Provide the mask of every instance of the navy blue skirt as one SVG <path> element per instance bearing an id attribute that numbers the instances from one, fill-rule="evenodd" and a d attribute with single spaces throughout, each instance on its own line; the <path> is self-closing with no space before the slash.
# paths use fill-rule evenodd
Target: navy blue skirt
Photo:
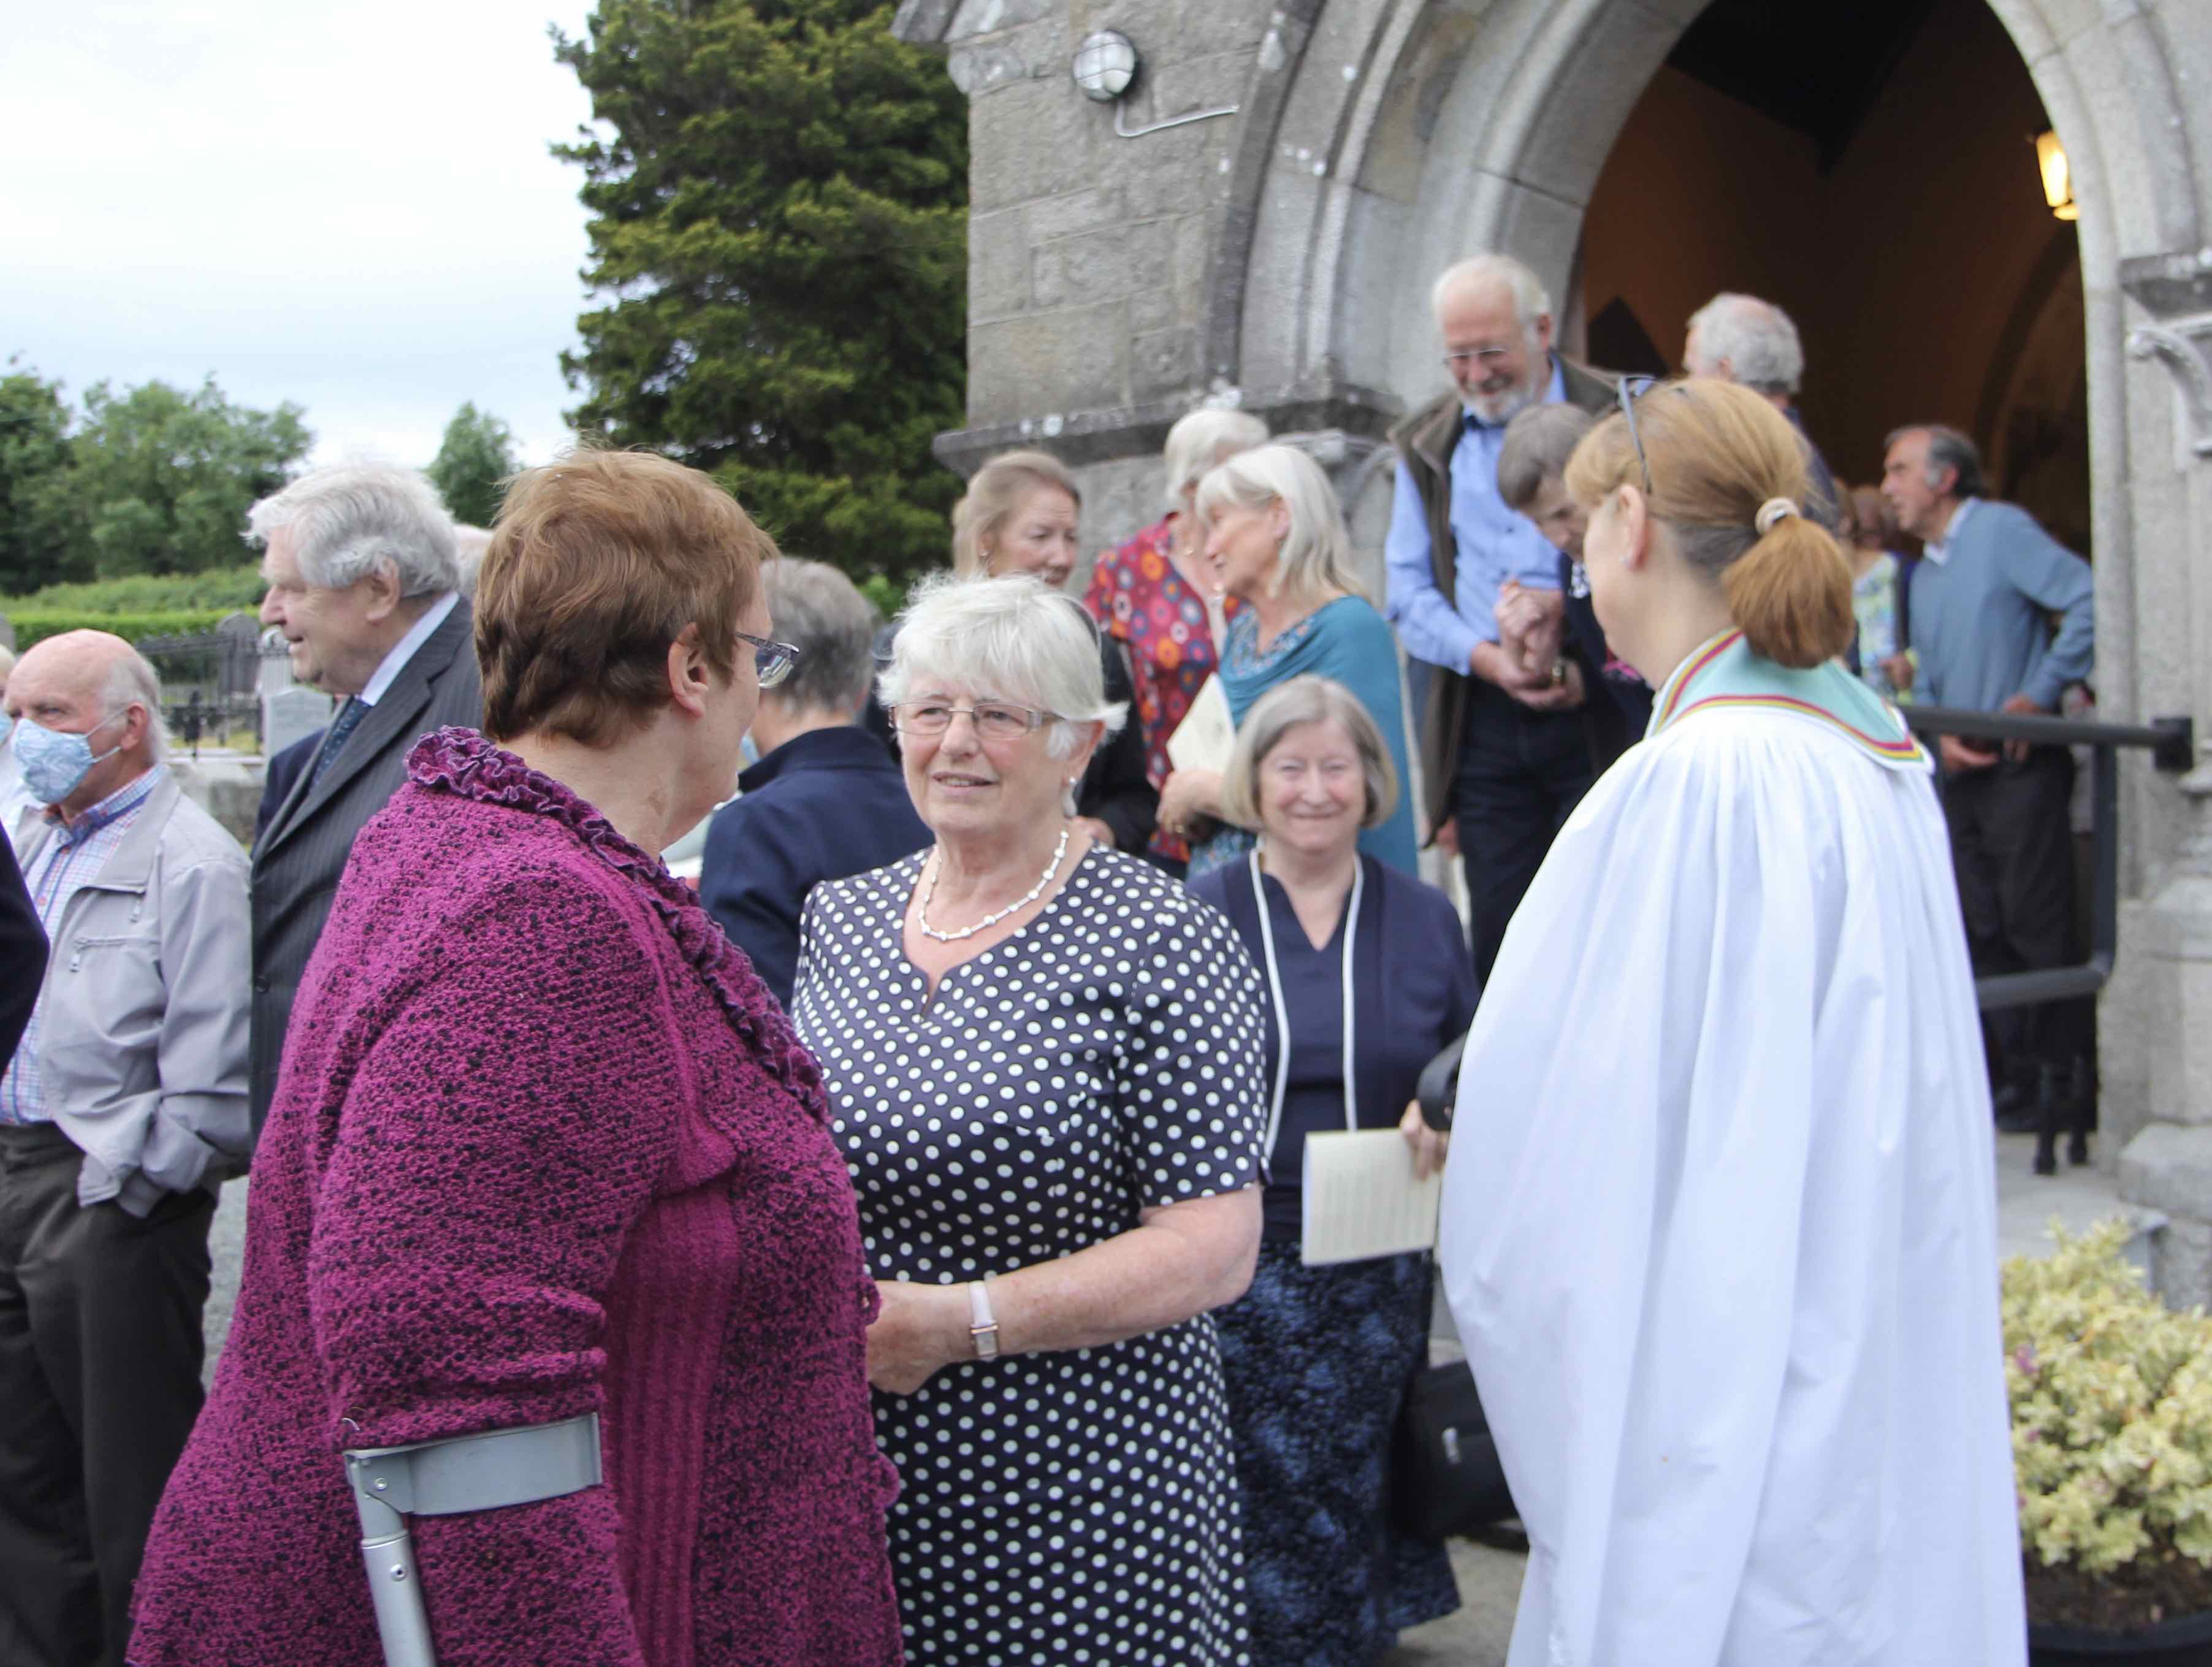
<path id="1" fill-rule="evenodd" d="M 1244 1519 L 1244 1548 L 1255 1660 L 1275 1667 L 1369 1667 L 1394 1646 L 1398 1631 L 1452 1613 L 1460 1599 L 1443 1544 L 1411 1540 L 1392 1529 L 1388 1494 L 1392 1437 L 1410 1382 L 1425 1363 L 1434 1275 L 1428 1256 L 1407 1255 L 1316 1268 L 1304 1267 L 1296 1239 L 1267 1239 L 1248 1295 L 1216 1313 Z"/>

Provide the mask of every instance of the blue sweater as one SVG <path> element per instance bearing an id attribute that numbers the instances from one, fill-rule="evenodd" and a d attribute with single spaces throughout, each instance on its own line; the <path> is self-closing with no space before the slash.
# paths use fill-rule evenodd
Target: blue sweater
<path id="1" fill-rule="evenodd" d="M 2057 711 L 2062 690 L 2090 676 L 2094 655 L 2094 582 L 2088 564 L 2049 536 L 2028 513 L 2005 502 L 1971 499 L 1974 508 L 1944 548 L 1944 558 L 1917 563 L 1911 581 L 1911 644 L 1920 661 L 1916 692 L 1935 706 L 1994 711 L 2015 694 L 2026 693 L 2043 709 Z M 2053 614 L 2062 616 L 2055 641 L 2048 622 Z"/>

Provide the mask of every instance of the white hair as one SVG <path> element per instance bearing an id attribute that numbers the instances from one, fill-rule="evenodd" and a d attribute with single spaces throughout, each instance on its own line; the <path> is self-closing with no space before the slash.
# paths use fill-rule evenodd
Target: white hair
<path id="1" fill-rule="evenodd" d="M 489 530 L 464 524 L 456 524 L 455 528 L 456 560 L 459 580 L 459 588 L 466 596 L 473 598 L 482 563 L 491 542 L 492 534 Z"/>
<path id="2" fill-rule="evenodd" d="M 118 718 L 132 704 L 141 705 L 147 715 L 147 743 L 150 758 L 157 764 L 167 757 L 169 738 L 163 715 L 158 673 L 149 661 L 134 648 L 125 654 L 112 660 L 100 689 L 104 720 Z"/>
<path id="3" fill-rule="evenodd" d="M 1536 321 L 1552 313 L 1552 302 L 1547 289 L 1533 270 L 1517 259 L 1502 253 L 1485 252 L 1462 260 L 1448 268 L 1437 279 L 1431 291 L 1432 312 L 1440 313 L 1449 299 L 1463 290 L 1503 285 L 1512 299 L 1517 321 L 1525 332 L 1532 330 Z"/>
<path id="4" fill-rule="evenodd" d="M 872 645 L 880 622 L 876 610 L 844 573 L 825 563 L 786 556 L 763 566 L 761 589 L 769 606 L 774 636 L 799 650 L 788 680 L 763 696 L 790 711 L 823 710 L 849 717 L 859 709 L 869 690 L 874 672 Z"/>
<path id="5" fill-rule="evenodd" d="M 1692 314 L 1688 322 L 1688 338 L 1697 342 L 1702 363 L 1687 367 L 1692 375 L 1713 375 L 1723 361 L 1729 362 L 1730 380 L 1755 391 L 1771 394 L 1795 394 L 1799 389 L 1805 361 L 1798 330 L 1788 314 L 1775 304 L 1747 294 L 1723 291 Z"/>
<path id="6" fill-rule="evenodd" d="M 981 697 L 1027 706 L 1052 714 L 1047 740 L 1052 757 L 1066 757 L 1075 748 L 1078 726 L 1101 721 L 1107 739 L 1119 731 L 1127 715 L 1127 703 L 1107 701 L 1099 630 L 1079 602 L 1030 575 L 967 576 L 939 574 L 919 586 L 900 621 L 890 665 L 878 678 L 878 696 L 888 709 L 944 680 Z"/>
<path id="7" fill-rule="evenodd" d="M 1164 449 L 1166 472 L 1165 507 L 1171 511 L 1183 510 L 1187 497 L 1207 472 L 1237 453 L 1267 444 L 1271 436 L 1266 422 L 1255 415 L 1241 411 L 1209 407 L 1190 411 L 1175 423 L 1167 435 Z"/>
<path id="8" fill-rule="evenodd" d="M 1290 444 L 1275 442 L 1237 454 L 1209 472 L 1200 484 L 1196 508 L 1201 520 L 1209 520 L 1218 508 L 1231 506 L 1256 509 L 1279 501 L 1288 510 L 1290 526 L 1282 545 L 1275 580 L 1275 592 L 1304 596 L 1332 590 L 1374 600 L 1352 558 L 1350 538 L 1335 494 L 1322 468 L 1307 453 Z"/>
<path id="9" fill-rule="evenodd" d="M 461 583 L 453 523 L 434 490 L 420 472 L 383 464 L 349 464 L 310 472 L 248 510 L 248 540 L 263 545 L 276 530 L 290 529 L 302 578 L 314 588 L 343 590 L 372 572 L 381 561 L 392 563 L 404 598 L 427 597 L 459 589 Z"/>

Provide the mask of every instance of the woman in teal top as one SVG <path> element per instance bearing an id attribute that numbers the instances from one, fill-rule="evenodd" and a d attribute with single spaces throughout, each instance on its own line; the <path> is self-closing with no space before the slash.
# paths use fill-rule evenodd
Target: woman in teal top
<path id="1" fill-rule="evenodd" d="M 1211 472 L 1199 487 L 1195 512 L 1206 532 L 1204 558 L 1221 593 L 1243 603 L 1224 636 L 1218 672 L 1232 720 L 1238 725 L 1263 693 L 1294 677 L 1309 674 L 1328 678 L 1353 691 L 1382 733 L 1401 780 L 1409 779 L 1401 683 L 1395 641 L 1352 565 L 1349 536 L 1326 475 L 1306 453 L 1287 445 L 1272 444 L 1242 453 Z M 1221 780 L 1216 772 L 1189 770 L 1173 772 L 1161 790 L 1160 823 L 1192 841 L 1191 879 L 1246 855 L 1254 845 L 1252 833 L 1221 821 Z M 1390 818 L 1359 836 L 1360 850 L 1409 873 L 1417 872 L 1417 845 L 1409 795 L 1402 795 Z"/>

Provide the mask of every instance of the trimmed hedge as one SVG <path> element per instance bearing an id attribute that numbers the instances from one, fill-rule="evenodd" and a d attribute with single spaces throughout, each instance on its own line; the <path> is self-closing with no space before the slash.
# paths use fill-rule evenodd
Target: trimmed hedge
<path id="1" fill-rule="evenodd" d="M 244 562 L 231 567 L 185 575 L 126 576 L 99 581 L 57 584 L 21 597 L 0 599 L 0 612 L 11 616 L 65 613 L 136 615 L 182 611 L 255 610 L 265 589 L 256 563 Z"/>
<path id="2" fill-rule="evenodd" d="M 200 609 L 130 613 L 106 613 L 73 610 L 7 614 L 15 629 L 18 653 L 45 638 L 74 630 L 88 629 L 111 632 L 135 643 L 148 636 L 207 631 L 235 609 Z"/>

